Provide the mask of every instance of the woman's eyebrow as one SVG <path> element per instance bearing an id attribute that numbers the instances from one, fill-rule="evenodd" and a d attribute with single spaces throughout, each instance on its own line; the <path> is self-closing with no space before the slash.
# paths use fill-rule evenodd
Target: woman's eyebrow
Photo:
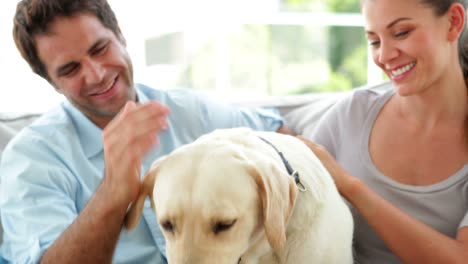
<path id="1" fill-rule="evenodd" d="M 395 19 L 395 20 L 389 23 L 386 27 L 388 29 L 392 27 L 396 24 L 402 21 L 409 20 L 410 20 L 412 19 L 407 17 L 403 17 L 401 18 Z M 367 30 L 365 32 L 370 35 L 374 35 L 375 33 L 373 31 Z"/>

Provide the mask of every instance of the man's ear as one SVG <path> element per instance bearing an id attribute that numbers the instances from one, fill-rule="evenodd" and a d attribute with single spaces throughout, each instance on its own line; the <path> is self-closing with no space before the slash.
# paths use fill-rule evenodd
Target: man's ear
<path id="1" fill-rule="evenodd" d="M 448 18 L 449 18 L 450 26 L 448 34 L 448 40 L 451 41 L 457 41 L 461 34 L 465 28 L 465 10 L 462 4 L 458 3 L 453 3 L 447 12 Z"/>
<path id="2" fill-rule="evenodd" d="M 127 46 L 125 37 L 124 36 L 120 27 L 119 25 L 117 28 L 117 37 L 120 42 L 126 47 Z"/>

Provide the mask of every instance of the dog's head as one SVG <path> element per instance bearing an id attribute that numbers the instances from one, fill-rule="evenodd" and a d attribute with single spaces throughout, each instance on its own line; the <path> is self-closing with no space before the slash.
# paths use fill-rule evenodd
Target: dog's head
<path id="1" fill-rule="evenodd" d="M 139 198 L 134 203 L 127 214 L 126 223 L 127 229 L 131 229 L 138 223 L 146 196 L 150 196 L 167 244 L 167 254 L 170 263 L 206 263 L 237 264 L 242 255 L 266 239 L 275 252 L 281 250 L 286 240 L 286 224 L 294 206 L 297 193 L 293 180 L 280 169 L 282 164 L 278 164 L 272 158 L 257 154 L 254 150 L 233 144 L 228 140 L 217 139 L 192 143 L 175 151 L 167 157 L 157 160 L 146 175 L 142 184 Z M 258 252 L 260 256 L 265 253 Z"/>

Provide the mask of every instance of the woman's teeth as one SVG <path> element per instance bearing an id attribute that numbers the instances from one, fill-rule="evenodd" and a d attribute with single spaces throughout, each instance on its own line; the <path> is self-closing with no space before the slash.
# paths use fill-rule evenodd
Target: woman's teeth
<path id="1" fill-rule="evenodd" d="M 391 72 L 393 76 L 398 76 L 403 74 L 410 70 L 410 69 L 414 67 L 415 63 L 416 62 L 411 62 L 413 63 L 407 64 L 407 65 L 396 70 L 392 70 Z"/>

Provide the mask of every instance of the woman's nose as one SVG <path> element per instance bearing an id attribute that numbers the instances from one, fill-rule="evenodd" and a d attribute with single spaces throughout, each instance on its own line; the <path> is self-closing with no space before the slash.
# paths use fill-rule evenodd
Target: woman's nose
<path id="1" fill-rule="evenodd" d="M 385 64 L 389 62 L 398 56 L 398 51 L 394 44 L 391 42 L 384 42 L 382 41 L 378 50 L 377 58 L 379 63 L 381 64 Z"/>

